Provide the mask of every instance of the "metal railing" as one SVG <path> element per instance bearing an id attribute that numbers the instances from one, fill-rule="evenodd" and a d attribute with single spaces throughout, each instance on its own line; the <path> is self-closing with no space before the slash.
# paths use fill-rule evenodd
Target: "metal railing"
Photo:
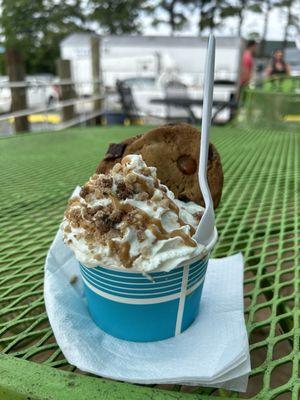
<path id="1" fill-rule="evenodd" d="M 46 115 L 57 111 L 61 113 L 65 107 L 76 106 L 78 108 L 74 113 L 74 117 L 67 120 L 61 118 L 61 122 L 51 126 L 47 126 L 47 129 L 60 130 L 79 124 L 81 124 L 102 114 L 102 108 L 95 109 L 95 105 L 100 101 L 105 99 L 105 95 L 104 91 L 100 89 L 102 85 L 102 81 L 98 80 L 75 81 L 73 80 L 61 80 L 57 79 L 45 82 L 34 79 L 26 81 L 20 81 L 12 82 L 0 80 L 0 103 L 1 101 L 1 89 L 10 89 L 23 88 L 27 91 L 34 88 L 42 88 L 43 92 L 42 95 L 43 99 L 39 103 L 35 101 L 35 106 L 29 106 L 25 109 L 15 111 L 0 113 L 0 124 L 6 121 L 10 122 L 15 119 L 41 113 Z M 47 105 L 47 87 L 50 88 L 54 87 L 58 88 L 56 97 L 53 103 Z M 69 85 L 74 97 L 66 99 L 61 99 L 61 87 Z M 12 96 L 10 92 L 10 96 L 5 96 L 4 108 L 10 108 Z M 99 84 L 99 93 L 95 93 L 94 86 Z M 29 96 L 27 92 L 27 106 L 29 102 Z"/>
<path id="2" fill-rule="evenodd" d="M 2 80 L 2 82 L 0 78 L 0 88 L 5 87 L 9 88 L 26 87 L 32 87 L 36 86 L 40 87 L 47 86 L 59 85 L 57 86 L 69 85 L 73 85 L 92 84 L 90 85 L 96 84 L 100 84 L 103 82 L 100 80 L 95 80 L 79 81 L 69 80 L 53 79 L 52 81 L 44 82 L 38 81 L 40 82 L 33 82 L 33 80 L 23 81 L 17 81 L 13 82 Z"/>

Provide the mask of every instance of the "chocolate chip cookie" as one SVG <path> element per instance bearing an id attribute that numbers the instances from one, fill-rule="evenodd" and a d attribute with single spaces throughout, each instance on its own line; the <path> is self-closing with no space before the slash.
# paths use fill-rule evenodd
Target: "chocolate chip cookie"
<path id="1" fill-rule="evenodd" d="M 153 166 L 157 168 L 157 175 L 161 182 L 174 192 L 175 196 L 179 199 L 185 201 L 192 201 L 199 204 L 204 205 L 198 182 L 198 164 L 200 144 L 199 131 L 190 125 L 183 123 L 178 124 L 169 124 L 152 130 L 142 135 L 130 138 L 118 144 L 110 144 L 109 148 L 104 158 L 97 167 L 96 173 L 107 173 L 115 163 L 119 162 L 125 156 L 129 154 L 141 154 L 144 160 L 148 166 Z M 208 167 L 208 181 L 215 209 L 218 205 L 221 198 L 223 183 L 223 174 L 220 157 L 214 145 L 209 144 Z"/>

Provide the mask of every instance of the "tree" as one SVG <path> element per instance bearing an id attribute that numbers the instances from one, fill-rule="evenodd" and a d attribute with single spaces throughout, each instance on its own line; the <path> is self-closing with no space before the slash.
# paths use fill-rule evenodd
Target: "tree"
<path id="1" fill-rule="evenodd" d="M 191 2 L 194 6 L 194 10 L 197 10 L 199 16 L 198 21 L 199 34 L 201 34 L 205 29 L 209 29 L 211 31 L 221 26 L 225 19 L 229 17 L 238 17 L 238 28 L 237 35 L 241 38 L 241 34 L 242 26 L 244 21 L 245 11 L 249 10 L 253 12 L 261 12 L 261 1 L 257 0 L 195 0 Z"/>
<path id="2" fill-rule="evenodd" d="M 224 18 L 232 16 L 236 16 L 238 19 L 238 23 L 237 36 L 240 37 L 242 36 L 242 28 L 245 16 L 245 11 L 251 11 L 257 13 L 262 12 L 262 1 L 256 0 L 239 0 L 235 1 L 226 1 L 222 2 L 223 6 L 221 12 L 221 17 Z"/>
<path id="3" fill-rule="evenodd" d="M 27 49 L 31 43 L 38 39 L 37 31 L 40 31 L 40 26 L 41 10 L 43 7 L 43 0 L 37 0 L 33 2 L 25 0 L 2 0 L 2 11 L 0 19 L 0 23 L 5 42 L 6 47 L 23 48 Z"/>
<path id="4" fill-rule="evenodd" d="M 92 21 L 98 23 L 100 29 L 105 33 L 117 35 L 119 34 L 138 33 L 141 31 L 141 14 L 144 12 L 150 12 L 152 9 L 145 0 L 126 0 L 128 1 L 120 0 L 89 0 L 88 3 L 90 10 L 87 17 Z"/>
<path id="5" fill-rule="evenodd" d="M 208 28 L 210 32 L 213 32 L 215 28 L 217 28 L 221 23 L 220 15 L 220 11 L 222 7 L 222 1 L 214 0 L 215 1 L 203 0 L 200 3 L 200 16 L 198 24 L 199 28 L 199 32 L 203 32 L 204 29 Z"/>
<path id="6" fill-rule="evenodd" d="M 283 37 L 283 49 L 285 49 L 287 45 L 288 40 L 290 31 L 290 28 L 294 27 L 299 33 L 300 27 L 300 21 L 299 10 L 297 11 L 295 6 L 299 5 L 299 1 L 297 0 L 281 0 L 277 1 L 276 6 L 282 8 L 286 16 L 286 20 Z"/>
<path id="7" fill-rule="evenodd" d="M 169 25 L 172 36 L 176 31 L 180 31 L 188 22 L 187 11 L 187 6 L 192 2 L 189 0 L 161 0 L 156 3 L 154 9 L 161 14 L 161 12 L 166 15 L 166 18 L 160 17 L 155 17 L 152 23 L 155 27 L 161 24 Z"/>
<path id="8" fill-rule="evenodd" d="M 196 4 L 196 10 L 198 7 L 198 31 L 200 36 L 206 26 L 205 19 L 206 21 L 205 16 L 206 16 L 204 6 L 205 8 L 206 3 L 208 3 L 208 1 L 202 0 L 197 0 L 195 6 Z"/>
<path id="9" fill-rule="evenodd" d="M 209 29 L 209 31 L 213 31 L 216 28 L 221 25 L 220 11 L 222 7 L 222 0 L 195 0 L 187 2 L 190 4 L 194 12 L 198 13 L 198 23 L 197 21 L 199 35 L 201 35 L 205 29 Z"/>
<path id="10" fill-rule="evenodd" d="M 265 43 L 268 30 L 269 16 L 271 10 L 273 5 L 275 4 L 275 1 L 273 0 L 265 0 L 264 3 L 264 8 L 263 12 L 264 12 L 263 30 L 261 38 L 262 38 L 262 44 L 264 44 Z"/>
<path id="11" fill-rule="evenodd" d="M 33 73 L 42 71 L 45 72 L 54 72 L 54 61 L 59 55 L 59 42 L 66 34 L 80 30 L 84 30 L 84 19 L 82 11 L 81 0 L 58 1 L 54 0 L 2 0 L 2 12 L 0 18 L 0 23 L 6 49 L 12 48 L 21 52 L 26 63 L 28 72 Z"/>
<path id="12" fill-rule="evenodd" d="M 264 54 L 266 39 L 267 34 L 268 30 L 269 19 L 269 15 L 272 8 L 275 4 L 275 1 L 273 0 L 265 0 L 264 2 L 263 9 L 264 17 L 263 26 L 263 30 L 261 38 L 260 51 L 261 55 L 263 55 Z"/>
<path id="13" fill-rule="evenodd" d="M 86 18 L 83 13 L 81 0 L 75 0 L 67 2 L 62 0 L 58 3 L 54 0 L 44 0 L 45 7 L 43 17 L 44 25 L 38 33 L 40 39 L 36 41 L 36 45 L 29 49 L 27 63 L 29 70 L 34 73 L 39 71 L 48 72 L 55 72 L 55 61 L 60 55 L 59 45 L 62 39 L 70 33 L 91 31 L 86 26 Z"/>

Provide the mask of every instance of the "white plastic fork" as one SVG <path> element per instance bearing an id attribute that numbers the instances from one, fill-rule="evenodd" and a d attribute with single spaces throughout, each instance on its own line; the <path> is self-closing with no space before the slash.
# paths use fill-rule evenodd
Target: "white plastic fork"
<path id="1" fill-rule="evenodd" d="M 198 177 L 201 190 L 205 205 L 205 209 L 194 236 L 195 240 L 208 248 L 211 248 L 217 239 L 217 232 L 215 226 L 215 218 L 213 204 L 207 180 L 207 168 L 209 145 L 209 136 L 212 114 L 212 105 L 214 76 L 215 52 L 215 39 L 212 33 L 209 37 L 206 58 L 204 81 L 204 87 L 203 104 L 202 117 L 201 138 L 200 155 L 198 173 Z"/>

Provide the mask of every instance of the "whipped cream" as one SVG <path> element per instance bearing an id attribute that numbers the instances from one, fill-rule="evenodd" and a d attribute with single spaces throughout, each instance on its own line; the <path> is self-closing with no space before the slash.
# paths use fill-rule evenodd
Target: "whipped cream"
<path id="1" fill-rule="evenodd" d="M 156 175 L 156 168 L 147 166 L 140 155 L 128 155 L 112 168 L 109 174 L 94 174 L 82 188 L 79 195 L 71 199 L 61 226 L 65 243 L 73 250 L 77 259 L 87 267 L 101 266 L 119 268 L 129 268 L 134 271 L 145 273 L 156 271 L 170 271 L 185 261 L 205 255 L 205 248 L 193 239 L 193 235 L 203 212 L 203 208 L 192 202 L 185 203 L 176 199 L 171 191 L 165 186 L 161 184 Z"/>

